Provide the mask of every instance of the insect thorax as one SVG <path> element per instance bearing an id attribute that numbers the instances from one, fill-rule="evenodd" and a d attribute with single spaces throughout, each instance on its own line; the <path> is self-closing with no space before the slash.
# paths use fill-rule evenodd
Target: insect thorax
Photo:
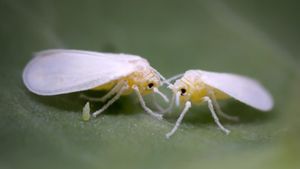
<path id="1" fill-rule="evenodd" d="M 182 82 L 186 84 L 187 88 L 187 91 L 189 95 L 189 100 L 190 100 L 195 103 L 199 103 L 201 102 L 203 97 L 207 95 L 208 92 L 207 87 L 201 80 L 200 78 L 198 79 L 195 78 L 191 79 L 183 77 L 181 80 Z"/>
<path id="2" fill-rule="evenodd" d="M 194 72 L 191 71 L 191 72 L 186 73 L 181 79 L 177 80 L 174 86 L 175 91 L 173 92 L 177 92 L 183 89 L 187 90 L 186 91 L 186 94 L 181 97 L 181 101 L 184 102 L 188 100 L 189 100 L 194 103 L 202 103 L 203 99 L 203 97 L 208 96 L 209 96 L 209 92 L 211 92 L 215 95 L 216 99 L 223 99 L 228 98 L 228 95 L 208 85 L 202 81 L 201 76 L 201 74 Z"/>
<path id="3" fill-rule="evenodd" d="M 152 92 L 152 89 L 149 88 L 149 84 L 152 83 L 154 88 L 160 86 L 160 77 L 149 67 L 140 67 L 142 68 L 135 72 L 123 78 L 123 80 L 125 80 L 127 82 L 129 89 L 133 89 L 134 86 L 137 86 L 141 94 L 148 94 Z"/>
<path id="4" fill-rule="evenodd" d="M 92 89 L 93 90 L 110 90 L 117 84 L 121 82 L 122 82 L 127 85 L 128 89 L 122 94 L 126 95 L 129 94 L 133 92 L 133 87 L 136 86 L 137 86 L 141 94 L 146 95 L 144 94 L 148 94 L 152 92 L 152 89 L 149 89 L 148 85 L 151 83 L 153 83 L 153 87 L 157 87 L 161 85 L 160 77 L 150 68 L 148 67 L 140 67 L 142 68 L 126 76 L 121 78 L 107 83 Z"/>

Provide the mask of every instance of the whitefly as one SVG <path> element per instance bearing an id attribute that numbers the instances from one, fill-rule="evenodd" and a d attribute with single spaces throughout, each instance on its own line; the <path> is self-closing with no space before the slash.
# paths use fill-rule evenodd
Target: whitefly
<path id="1" fill-rule="evenodd" d="M 196 104 L 207 103 L 212 116 L 215 122 L 221 130 L 227 134 L 231 131 L 224 127 L 220 122 L 218 115 L 231 120 L 238 120 L 238 118 L 224 113 L 221 109 L 217 101 L 218 100 L 233 98 L 245 104 L 262 111 L 268 111 L 272 109 L 273 105 L 273 101 L 272 97 L 266 89 L 257 81 L 251 78 L 235 74 L 229 73 L 225 73 L 213 72 L 201 70 L 189 70 L 183 74 L 177 75 L 169 79 L 167 82 L 172 82 L 170 81 L 176 80 L 174 84 L 169 86 L 173 92 L 173 97 L 170 106 L 166 111 L 169 111 L 173 107 L 174 101 L 177 106 L 183 105 L 183 109 L 174 127 L 166 136 L 168 138 L 175 133 L 185 115 L 192 105 L 192 103 Z"/>
<path id="2" fill-rule="evenodd" d="M 163 76 L 150 65 L 147 60 L 139 56 L 127 54 L 103 53 L 79 50 L 54 49 L 50 50 L 46 50 L 36 53 L 34 58 L 26 65 L 23 74 L 23 80 L 26 87 L 32 92 L 38 95 L 49 96 L 57 95 L 89 90 L 106 90 L 109 92 L 101 98 L 94 98 L 83 95 L 81 96 L 91 101 L 99 101 L 106 102 L 102 108 L 92 113 L 94 117 L 100 114 L 116 101 L 120 96 L 129 94 L 133 92 L 136 93 L 141 105 L 145 111 L 156 118 L 161 119 L 162 115 L 154 112 L 146 106 L 143 96 L 150 93 L 156 93 L 163 97 L 164 101 L 168 101 L 167 97 L 158 90 L 162 80 L 165 80 Z M 83 112 L 85 121 L 89 119 L 88 112 L 89 108 L 85 107 Z"/>

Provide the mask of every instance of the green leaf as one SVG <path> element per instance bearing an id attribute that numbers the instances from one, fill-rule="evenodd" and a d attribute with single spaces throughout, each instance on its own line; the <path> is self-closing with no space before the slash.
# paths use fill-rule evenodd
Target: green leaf
<path id="1" fill-rule="evenodd" d="M 300 145 L 299 126 L 300 71 L 299 66 L 299 29 L 300 23 L 297 5 L 291 2 L 272 2 L 272 4 L 256 0 L 247 2 L 226 0 L 227 1 L 137 1 L 102 1 L 32 0 L 24 2 L 20 0 L 2 0 L 0 4 L 0 55 L 0 168 L 141 168 L 145 169 L 186 168 L 252 168 L 299 168 Z M 223 112 L 241 117 L 239 122 L 232 122 L 221 119 L 222 124 L 232 131 L 228 136 L 223 134 L 214 123 L 206 105 L 194 105 L 173 137 L 166 139 L 165 134 L 171 130 L 178 116 L 178 109 L 161 121 L 152 118 L 141 109 L 134 95 L 123 97 L 97 118 L 92 118 L 87 122 L 82 121 L 82 111 L 85 101 L 80 98 L 78 93 L 49 97 L 38 96 L 29 92 L 22 83 L 22 71 L 34 52 L 50 48 L 68 48 L 138 54 L 148 59 L 151 65 L 167 77 L 192 69 L 198 69 L 243 74 L 257 79 L 270 90 L 275 100 L 275 108 L 268 113 L 260 112 L 234 100 L 221 102 Z M 102 103 L 91 103 L 91 112 L 95 111 L 101 107 Z M 147 104 L 152 106 L 151 102 L 147 98 Z M 165 93 L 171 93 L 166 88 Z"/>

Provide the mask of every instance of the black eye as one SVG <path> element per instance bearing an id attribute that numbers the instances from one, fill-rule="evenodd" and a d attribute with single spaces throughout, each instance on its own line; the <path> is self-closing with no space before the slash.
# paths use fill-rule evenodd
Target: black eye
<path id="1" fill-rule="evenodd" d="M 148 86 L 149 90 L 150 89 L 155 85 L 153 83 L 149 83 Z"/>
<path id="2" fill-rule="evenodd" d="M 186 92 L 186 89 L 182 88 L 183 89 L 180 89 L 182 97 Z"/>

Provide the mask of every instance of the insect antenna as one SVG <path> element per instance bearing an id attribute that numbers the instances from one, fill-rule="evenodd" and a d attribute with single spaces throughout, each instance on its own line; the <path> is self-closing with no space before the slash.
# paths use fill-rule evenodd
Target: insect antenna
<path id="1" fill-rule="evenodd" d="M 183 72 L 182 74 L 178 74 L 171 77 L 168 79 L 166 79 L 161 83 L 165 84 L 172 85 L 171 82 L 180 78 L 184 75 Z"/>

